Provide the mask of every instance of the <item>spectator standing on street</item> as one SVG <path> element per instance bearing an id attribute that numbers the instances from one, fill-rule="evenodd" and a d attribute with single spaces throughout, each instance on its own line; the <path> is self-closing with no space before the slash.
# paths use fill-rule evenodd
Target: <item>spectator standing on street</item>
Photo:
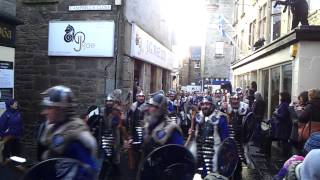
<path id="1" fill-rule="evenodd" d="M 301 154 L 302 149 L 303 145 L 303 142 L 300 142 L 299 139 L 299 126 L 301 130 L 301 123 L 299 124 L 298 118 L 298 114 L 300 114 L 304 109 L 308 102 L 308 91 L 304 91 L 300 93 L 298 97 L 298 101 L 297 102 L 293 102 L 292 105 L 289 106 L 290 115 L 292 119 L 293 124 L 292 129 L 290 140 L 293 148 L 293 151 L 297 151 L 294 153 L 298 154 Z"/>
<path id="2" fill-rule="evenodd" d="M 310 89 L 308 92 L 308 96 L 309 100 L 307 104 L 305 105 L 300 113 L 298 113 L 298 116 L 299 122 L 304 123 L 308 123 L 310 120 L 312 125 L 312 122 L 320 122 L 320 90 L 318 89 Z M 312 126 L 311 126 L 311 133 L 319 130 L 313 128 L 316 128 Z M 316 123 L 314 123 L 315 126 Z"/>
<path id="3" fill-rule="evenodd" d="M 255 96 L 255 99 L 252 107 L 252 111 L 256 120 L 257 121 L 261 122 L 263 119 L 265 112 L 265 102 L 262 97 L 261 93 L 257 92 L 256 92 L 254 96 Z"/>
<path id="4" fill-rule="evenodd" d="M 289 93 L 287 92 L 281 92 L 280 95 L 280 103 L 276 109 L 275 114 L 274 112 L 275 124 L 275 138 L 278 140 L 282 150 L 282 152 L 285 157 L 288 156 L 290 148 L 289 147 L 289 138 L 291 134 L 292 126 L 292 122 L 289 111 L 289 105 L 291 101 L 291 97 Z"/>
<path id="5" fill-rule="evenodd" d="M 6 110 L 2 115 L 0 118 L 0 140 L 1 138 L 4 144 L 4 148 L 2 153 L 3 157 L 3 161 L 12 156 L 19 156 L 20 154 L 20 139 L 22 135 L 22 121 L 20 112 L 18 110 L 18 102 L 13 99 L 9 99 L 5 102 L 6 106 Z"/>
<path id="6" fill-rule="evenodd" d="M 262 97 L 261 93 L 257 92 L 255 94 L 255 98 L 254 102 L 252 106 L 252 110 L 255 122 L 255 128 L 253 131 L 253 140 L 256 144 L 260 143 L 261 137 L 261 123 L 263 120 L 265 112 L 265 102 Z"/>
<path id="7" fill-rule="evenodd" d="M 255 97 L 255 93 L 257 90 L 257 84 L 254 80 L 252 83 L 251 81 L 251 89 L 250 87 L 247 99 L 249 100 L 249 106 L 251 109 L 254 102 Z"/>

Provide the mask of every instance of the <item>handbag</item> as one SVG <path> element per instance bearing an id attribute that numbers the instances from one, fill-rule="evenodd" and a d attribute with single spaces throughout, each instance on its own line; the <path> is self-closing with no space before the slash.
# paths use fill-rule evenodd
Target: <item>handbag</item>
<path id="1" fill-rule="evenodd" d="M 306 123 L 299 123 L 298 128 L 299 138 L 299 142 L 306 142 L 307 140 L 313 132 L 317 132 L 320 131 L 320 122 L 316 121 L 313 121 L 313 117 L 311 114 L 311 120 Z"/>
<path id="2" fill-rule="evenodd" d="M 315 132 L 319 132 L 320 130 L 320 122 L 310 121 L 307 123 L 303 125 L 305 126 L 301 125 L 301 130 L 303 131 L 300 131 L 299 135 L 300 139 L 299 137 L 300 142 L 306 142 L 307 140 L 310 136 L 310 134 L 314 133 Z"/>

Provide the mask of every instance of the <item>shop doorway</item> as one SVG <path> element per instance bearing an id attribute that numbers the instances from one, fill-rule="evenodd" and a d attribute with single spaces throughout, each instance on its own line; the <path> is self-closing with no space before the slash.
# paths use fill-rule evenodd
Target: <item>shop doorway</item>
<path id="1" fill-rule="evenodd" d="M 164 69 L 162 69 L 162 90 L 165 90 L 163 91 L 168 92 L 169 89 L 168 84 L 168 71 Z"/>
<path id="2" fill-rule="evenodd" d="M 133 90 L 133 102 L 137 101 L 136 100 L 136 94 L 140 92 L 142 89 L 141 90 L 142 84 L 139 82 L 142 82 L 142 62 L 137 60 L 135 60 L 134 63 L 134 73 Z"/>
<path id="3" fill-rule="evenodd" d="M 153 65 L 151 65 L 151 77 L 150 88 L 150 92 L 152 93 L 158 91 L 157 88 L 157 67 Z"/>

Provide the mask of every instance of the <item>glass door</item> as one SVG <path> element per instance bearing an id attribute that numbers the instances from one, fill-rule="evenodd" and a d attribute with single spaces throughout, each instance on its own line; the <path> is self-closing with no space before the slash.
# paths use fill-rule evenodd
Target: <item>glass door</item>
<path id="1" fill-rule="evenodd" d="M 279 101 L 280 87 L 280 67 L 276 67 L 271 69 L 271 105 L 270 114 L 271 116 L 277 106 L 279 105 Z"/>
<path id="2" fill-rule="evenodd" d="M 266 105 L 265 108 L 265 119 L 269 118 L 267 117 L 268 107 L 269 97 L 268 99 L 269 87 L 269 69 L 267 69 L 262 71 L 262 89 L 261 87 L 262 92 L 261 92 Z"/>

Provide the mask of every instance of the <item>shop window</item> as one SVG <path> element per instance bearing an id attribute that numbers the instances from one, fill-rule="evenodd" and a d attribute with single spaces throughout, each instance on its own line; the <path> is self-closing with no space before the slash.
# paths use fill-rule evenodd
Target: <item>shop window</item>
<path id="1" fill-rule="evenodd" d="M 233 42 L 233 49 L 234 61 L 237 61 L 238 59 L 238 46 L 239 48 L 238 43 L 238 39 L 237 34 L 235 37 L 234 35 Z"/>
<path id="2" fill-rule="evenodd" d="M 167 91 L 169 90 L 168 86 L 168 82 L 167 84 L 168 80 L 168 74 L 167 70 L 163 69 L 162 70 L 162 90 Z"/>
<path id="3" fill-rule="evenodd" d="M 239 42 L 240 40 L 240 53 L 244 53 L 244 30 L 241 31 L 241 36 Z"/>
<path id="4" fill-rule="evenodd" d="M 279 101 L 280 87 L 280 67 L 276 67 L 271 69 L 271 104 L 270 115 L 274 112 L 275 108 L 279 105 Z"/>
<path id="5" fill-rule="evenodd" d="M 287 64 L 289 65 L 283 65 L 282 68 L 282 74 L 283 82 L 282 80 L 283 86 L 283 91 L 285 91 L 291 94 L 292 90 L 292 64 Z"/>

